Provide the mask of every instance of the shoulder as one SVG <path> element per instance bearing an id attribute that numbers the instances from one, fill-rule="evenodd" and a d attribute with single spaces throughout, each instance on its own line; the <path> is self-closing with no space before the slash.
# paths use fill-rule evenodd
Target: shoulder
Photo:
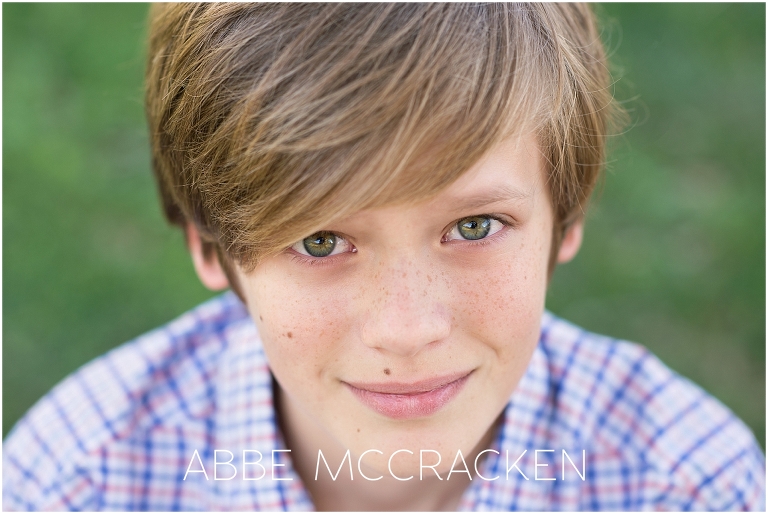
<path id="1" fill-rule="evenodd" d="M 173 440 L 192 442 L 206 437 L 206 424 L 215 403 L 215 378 L 218 360 L 228 343 L 228 333 L 249 320 L 246 311 L 234 295 L 228 293 L 205 303 L 168 324 L 115 349 L 89 363 L 63 381 L 37 403 L 14 428 L 3 443 L 3 506 L 7 509 L 36 510 L 47 509 L 78 509 L 93 510 L 103 508 L 98 492 L 103 491 L 111 477 L 124 474 L 125 497 L 136 496 L 130 491 L 137 481 L 135 474 L 142 460 L 150 459 L 159 452 L 151 445 Z M 150 505 L 125 505 L 139 510 Z"/>
<path id="2" fill-rule="evenodd" d="M 601 508 L 605 498 L 622 498 L 616 508 L 689 510 L 762 509 L 765 504 L 765 462 L 763 454 L 749 429 L 720 402 L 690 381 L 671 370 L 643 346 L 591 333 L 547 313 L 543 319 L 541 349 L 545 353 L 557 424 L 590 450 L 594 482 L 591 492 L 595 503 L 584 507 Z"/>

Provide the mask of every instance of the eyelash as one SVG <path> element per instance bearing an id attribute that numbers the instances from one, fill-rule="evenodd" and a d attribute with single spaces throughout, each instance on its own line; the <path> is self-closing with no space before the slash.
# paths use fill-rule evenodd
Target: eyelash
<path id="1" fill-rule="evenodd" d="M 480 239 L 474 240 L 462 239 L 448 240 L 443 242 L 441 237 L 441 242 L 446 243 L 452 243 L 459 240 L 463 247 L 464 246 L 477 247 L 486 246 L 493 243 L 498 239 L 502 237 L 506 234 L 505 228 L 516 226 L 513 222 L 498 215 L 488 214 L 480 214 L 476 215 L 466 216 L 455 221 L 448 227 L 444 233 L 443 238 L 445 238 L 450 231 L 461 221 L 466 219 L 475 217 L 482 218 L 488 218 L 497 221 L 502 224 L 502 228 L 496 232 Z"/>
<path id="2" fill-rule="evenodd" d="M 311 266 L 324 266 L 333 264 L 338 258 L 342 258 L 349 253 L 356 253 L 357 249 L 351 243 L 348 237 L 334 232 L 328 231 L 338 238 L 343 239 L 352 246 L 352 251 L 341 253 L 324 257 L 314 257 L 302 254 L 288 248 L 290 257 L 292 262 L 299 262 Z"/>
<path id="3" fill-rule="evenodd" d="M 461 241 L 462 246 L 477 247 L 482 247 L 493 243 L 500 238 L 505 236 L 507 231 L 504 228 L 514 227 L 515 223 L 496 215 L 484 214 L 463 217 L 456 220 L 448 227 L 441 238 L 441 243 L 452 243 L 455 241 Z M 473 240 L 464 239 L 443 241 L 443 238 L 461 221 L 471 217 L 484 217 L 497 221 L 503 225 L 503 228 L 494 233 L 481 239 Z M 326 257 L 316 257 L 306 256 L 293 251 L 289 253 L 290 258 L 292 262 L 299 262 L 311 266 L 323 266 L 332 265 L 339 258 L 348 253 L 355 253 L 358 251 L 353 247 L 353 251 Z M 346 237 L 339 234 L 334 233 L 337 237 L 341 237 L 349 241 Z"/>
<path id="4" fill-rule="evenodd" d="M 289 254 L 289 256 L 291 261 L 311 266 L 326 266 L 333 263 L 336 259 L 335 258 L 343 254 L 336 255 L 327 257 L 310 257 L 306 256 L 293 252 Z"/>

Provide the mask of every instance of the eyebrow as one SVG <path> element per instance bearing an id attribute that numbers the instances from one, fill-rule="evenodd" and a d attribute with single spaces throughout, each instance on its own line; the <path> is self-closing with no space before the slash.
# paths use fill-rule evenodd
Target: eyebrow
<path id="1" fill-rule="evenodd" d="M 526 193 L 514 187 L 504 185 L 489 191 L 485 191 L 474 194 L 468 196 L 452 197 L 447 200 L 449 207 L 452 211 L 461 211 L 479 208 L 489 204 L 506 201 L 515 200 L 526 200 L 531 197 L 531 193 Z"/>

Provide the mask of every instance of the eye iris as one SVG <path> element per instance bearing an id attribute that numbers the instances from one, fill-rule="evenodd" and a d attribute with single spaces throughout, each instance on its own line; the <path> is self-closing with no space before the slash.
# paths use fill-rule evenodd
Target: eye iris
<path id="1" fill-rule="evenodd" d="M 326 257 L 332 253 L 336 245 L 336 238 L 333 234 L 327 233 L 317 233 L 308 237 L 303 240 L 303 245 L 308 254 L 314 257 Z"/>
<path id="2" fill-rule="evenodd" d="M 462 237 L 469 240 L 474 240 L 481 239 L 487 236 L 490 231 L 491 225 L 491 219 L 486 217 L 472 217 L 461 220 L 458 224 L 458 230 Z"/>

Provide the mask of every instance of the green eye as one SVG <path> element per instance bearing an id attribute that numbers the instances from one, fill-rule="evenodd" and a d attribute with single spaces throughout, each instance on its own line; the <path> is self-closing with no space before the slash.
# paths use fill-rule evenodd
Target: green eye
<path id="1" fill-rule="evenodd" d="M 315 257 L 325 257 L 330 255 L 336 247 L 336 237 L 333 233 L 325 232 L 318 232 L 302 240 L 303 247 L 310 256 Z"/>
<path id="2" fill-rule="evenodd" d="M 475 240 L 482 239 L 489 235 L 493 219 L 488 217 L 480 216 L 472 216 L 459 221 L 456 226 L 461 237 L 468 240 Z"/>
<path id="3" fill-rule="evenodd" d="M 353 255 L 357 250 L 345 237 L 332 232 L 323 230 L 316 232 L 310 236 L 296 242 L 289 248 L 294 252 L 309 258 L 320 259 L 348 253 Z"/>

